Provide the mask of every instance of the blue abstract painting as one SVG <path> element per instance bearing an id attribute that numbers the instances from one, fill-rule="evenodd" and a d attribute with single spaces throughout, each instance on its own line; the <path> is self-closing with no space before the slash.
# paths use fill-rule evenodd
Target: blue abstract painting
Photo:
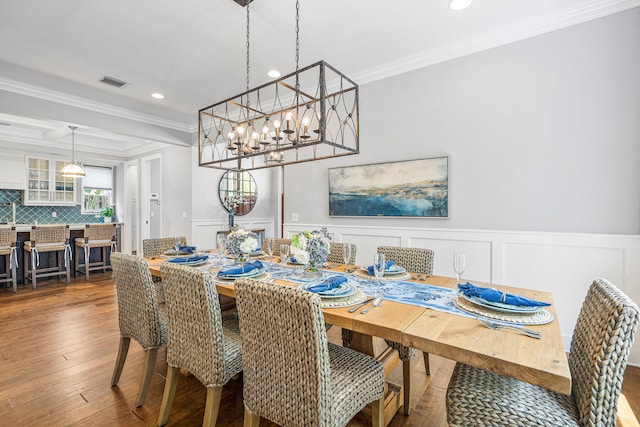
<path id="1" fill-rule="evenodd" d="M 329 216 L 369 216 L 448 217 L 448 157 L 435 158 L 337 168 L 329 168 Z"/>

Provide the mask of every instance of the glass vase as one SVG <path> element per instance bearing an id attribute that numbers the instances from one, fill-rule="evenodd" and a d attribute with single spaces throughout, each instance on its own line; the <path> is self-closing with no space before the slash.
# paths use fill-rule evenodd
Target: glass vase
<path id="1" fill-rule="evenodd" d="M 304 271 L 304 277 L 308 279 L 318 279 L 322 277 L 323 271 L 323 262 L 311 262 L 305 266 Z"/>

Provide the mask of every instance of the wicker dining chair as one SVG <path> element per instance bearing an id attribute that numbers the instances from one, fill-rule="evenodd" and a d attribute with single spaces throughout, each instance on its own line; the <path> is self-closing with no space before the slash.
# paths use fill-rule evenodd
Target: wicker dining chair
<path id="1" fill-rule="evenodd" d="M 143 257 L 150 257 L 162 255 L 163 253 L 172 249 L 176 241 L 179 240 L 181 245 L 186 245 L 187 241 L 185 236 L 181 236 L 177 237 L 171 237 L 147 239 L 143 239 Z M 152 279 L 155 284 L 158 303 L 163 304 L 165 303 L 163 284 L 160 277 L 154 276 Z"/>
<path id="2" fill-rule="evenodd" d="M 117 295 L 120 336 L 119 348 L 111 383 L 112 387 L 117 385 L 126 359 L 131 338 L 138 342 L 142 347 L 145 353 L 144 367 L 136 403 L 136 408 L 142 406 L 149 388 L 155 367 L 158 349 L 166 345 L 167 341 L 166 315 L 163 309 L 158 306 L 154 287 L 147 262 L 141 257 L 116 252 L 111 255 L 111 261 L 114 272 Z"/>
<path id="3" fill-rule="evenodd" d="M 343 250 L 345 243 L 330 242 L 330 252 L 327 258 L 327 262 L 340 263 L 340 264 L 344 263 Z M 357 251 L 357 247 L 355 244 L 351 244 L 352 248 L 351 255 L 349 259 L 349 264 L 354 265 L 355 263 L 356 255 Z"/>
<path id="4" fill-rule="evenodd" d="M 182 236 L 177 237 L 170 237 L 147 239 L 143 239 L 143 256 L 148 257 L 161 255 L 165 252 L 172 249 L 176 241 L 179 240 L 181 245 L 186 245 L 187 242 L 186 237 Z"/>
<path id="5" fill-rule="evenodd" d="M 69 225 L 35 225 L 31 227 L 29 240 L 24 242 L 23 246 L 24 256 L 23 260 L 24 272 L 24 280 L 25 284 L 30 280 L 32 284 L 32 289 L 36 289 L 37 285 L 37 279 L 42 278 L 66 276 L 66 284 L 70 283 L 70 277 L 71 267 L 70 263 L 71 251 L 69 244 L 70 232 Z M 57 256 L 57 266 L 39 268 L 41 255 L 47 256 L 55 252 Z"/>
<path id="6" fill-rule="evenodd" d="M 262 245 L 262 249 L 264 253 L 268 253 L 267 248 L 267 240 L 269 239 L 273 239 L 274 241 L 274 249 L 273 256 L 275 257 L 279 257 L 280 255 L 280 246 L 283 244 L 291 245 L 292 240 L 288 238 L 265 238 Z"/>
<path id="7" fill-rule="evenodd" d="M 15 226 L 0 226 L 0 256 L 4 256 L 5 260 L 5 272 L 0 275 L 0 284 L 6 283 L 10 283 L 13 292 L 17 292 L 17 273 L 16 271 L 18 266 L 17 249 L 17 232 Z"/>
<path id="8" fill-rule="evenodd" d="M 384 426 L 384 369 L 381 363 L 367 355 L 344 347 L 328 343 L 325 329 L 320 296 L 294 288 L 247 279 L 237 279 L 235 285 L 241 335 L 243 341 L 245 426 L 259 426 L 260 416 L 283 426 L 343 426 L 365 406 L 372 402 L 372 426 Z"/>
<path id="9" fill-rule="evenodd" d="M 431 276 L 433 271 L 433 267 L 434 251 L 429 249 L 388 246 L 379 246 L 376 251 L 384 254 L 387 261 L 393 260 L 395 265 L 401 266 L 410 272 L 424 275 Z M 411 360 L 415 358 L 417 351 L 413 348 L 404 346 L 400 343 L 388 340 L 385 340 L 388 345 L 398 351 L 399 357 L 403 363 L 403 380 L 404 394 L 403 413 L 408 416 L 410 412 L 411 382 Z M 349 347 L 352 337 L 352 331 L 343 328 L 342 333 L 343 344 Z M 426 375 L 430 375 L 429 353 L 423 352 Z"/>
<path id="10" fill-rule="evenodd" d="M 158 422 L 159 427 L 166 424 L 176 391 L 180 369 L 184 368 L 195 376 L 207 388 L 207 393 L 203 426 L 215 426 L 219 409 L 223 386 L 234 376 L 242 371 L 242 356 L 239 326 L 237 318 L 226 318 L 223 324 L 216 287 L 212 275 L 208 271 L 191 267 L 165 263 L 160 267 L 164 284 L 168 324 L 167 367 L 167 377 Z"/>
<path id="11" fill-rule="evenodd" d="M 573 335 L 568 360 L 572 378 L 572 394 L 568 396 L 510 378 L 461 364 L 456 365 L 447 390 L 447 418 L 450 426 L 513 426 L 517 425 L 538 426 L 572 426 L 615 427 L 617 418 L 616 409 L 628 357 L 633 341 L 639 318 L 639 307 L 616 287 L 604 279 L 597 279 L 592 284 L 581 308 Z"/>
<path id="12" fill-rule="evenodd" d="M 115 251 L 115 247 L 116 225 L 107 223 L 105 224 L 86 224 L 82 238 L 76 238 L 74 241 L 76 250 L 75 253 L 75 272 L 80 272 L 84 270 L 86 280 L 89 281 L 90 272 L 101 270 L 104 274 L 108 268 L 112 270 L 108 263 L 108 254 Z M 92 249 L 100 249 L 102 253 L 101 256 L 101 261 L 90 262 L 91 254 Z M 82 254 L 83 262 L 79 262 Z"/>

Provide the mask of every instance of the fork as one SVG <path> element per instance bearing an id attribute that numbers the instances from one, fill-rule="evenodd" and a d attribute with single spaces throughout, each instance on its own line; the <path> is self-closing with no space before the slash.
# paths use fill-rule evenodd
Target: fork
<path id="1" fill-rule="evenodd" d="M 511 325 L 495 322 L 491 320 L 484 318 L 479 318 L 478 321 L 488 328 L 494 330 L 498 330 L 504 328 L 516 331 L 530 337 L 538 339 L 542 339 L 541 332 L 525 328 L 519 325 Z"/>

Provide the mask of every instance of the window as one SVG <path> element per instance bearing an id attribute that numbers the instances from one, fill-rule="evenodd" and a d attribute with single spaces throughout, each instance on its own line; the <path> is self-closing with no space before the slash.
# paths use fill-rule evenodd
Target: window
<path id="1" fill-rule="evenodd" d="M 85 175 L 83 179 L 82 210 L 82 214 L 93 214 L 97 213 L 113 204 L 113 171 L 111 167 L 107 167 L 84 165 Z"/>

